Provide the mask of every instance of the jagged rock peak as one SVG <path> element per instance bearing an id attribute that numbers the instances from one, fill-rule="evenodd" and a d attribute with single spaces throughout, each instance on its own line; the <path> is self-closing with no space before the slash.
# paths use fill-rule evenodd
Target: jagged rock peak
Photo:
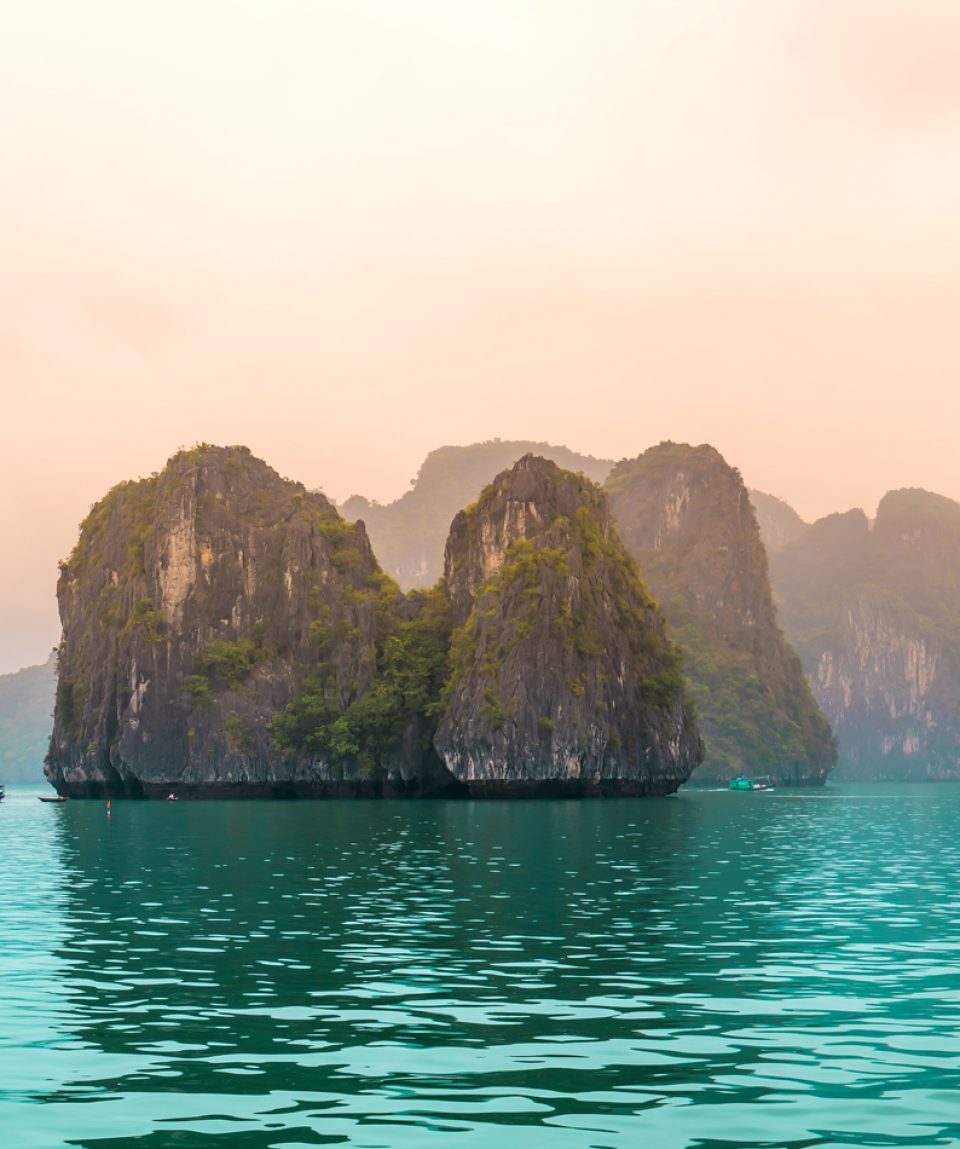
<path id="1" fill-rule="evenodd" d="M 665 793 L 680 785 L 700 759 L 701 748 L 675 655 L 666 638 L 660 613 L 648 596 L 637 569 L 612 526 L 605 496 L 588 478 L 562 470 L 550 461 L 529 454 L 499 475 L 452 524 L 445 557 L 445 584 L 459 629 L 454 636 L 446 708 L 434 743 L 448 770 L 474 794 L 545 793 Z"/>
<path id="2" fill-rule="evenodd" d="M 767 582 L 767 561 L 752 505 L 738 470 L 728 464 L 715 448 L 665 442 L 646 451 L 640 458 L 618 462 L 606 484 L 624 539 L 646 573 L 648 565 L 683 565 L 678 580 L 695 602 L 724 632 L 735 633 L 744 627 L 774 623 L 774 609 Z"/>
<path id="3" fill-rule="evenodd" d="M 550 459 L 562 468 L 586 474 L 596 482 L 605 478 L 613 463 L 545 442 L 495 439 L 463 446 L 444 446 L 429 453 L 407 492 L 394 502 L 382 505 L 357 495 L 347 499 L 340 510 L 348 519 L 363 518 L 376 553 L 383 567 L 405 588 L 432 586 L 443 573 L 444 546 L 452 518 L 464 507 L 476 501 L 484 487 L 498 474 L 529 452 Z"/>
<path id="4" fill-rule="evenodd" d="M 714 447 L 665 442 L 614 468 L 606 485 L 618 525 L 650 588 L 665 610 L 671 636 L 682 648 L 706 745 L 706 760 L 695 781 L 720 781 L 739 773 L 766 775 L 783 784 L 821 784 L 837 758 L 830 728 L 813 699 L 798 660 L 778 628 L 765 551 L 754 511 L 738 470 L 728 464 Z"/>
<path id="5" fill-rule="evenodd" d="M 610 536 L 610 518 L 607 503 L 594 483 L 584 477 L 562 469 L 546 458 L 527 453 L 511 468 L 500 473 L 482 492 L 477 502 L 458 514 L 451 525 L 444 558 L 444 581 L 458 621 L 463 621 L 471 609 L 477 592 L 500 566 L 509 547 L 519 540 L 543 535 L 558 517 L 572 518 L 582 506 L 591 509 L 604 536 Z"/>

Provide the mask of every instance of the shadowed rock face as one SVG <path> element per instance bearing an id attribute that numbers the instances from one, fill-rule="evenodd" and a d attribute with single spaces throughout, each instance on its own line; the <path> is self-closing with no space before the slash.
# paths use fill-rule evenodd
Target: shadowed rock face
<path id="1" fill-rule="evenodd" d="M 750 499 L 739 475 L 713 447 L 663 443 L 637 458 L 617 464 L 606 485 L 621 533 L 667 618 L 670 636 L 682 649 L 706 746 L 705 762 L 694 777 L 694 782 L 721 782 L 737 774 L 767 775 L 784 785 L 821 785 L 837 758 L 830 727 L 810 693 L 798 659 L 778 629 L 765 552 Z"/>
<path id="2" fill-rule="evenodd" d="M 483 492 L 477 504 L 458 515 L 452 525 L 445 556 L 445 585 L 459 629 L 454 636 L 446 708 L 434 743 L 448 770 L 474 794 L 571 793 L 669 793 L 683 782 L 700 759 L 701 746 L 659 612 L 646 593 L 635 566 L 612 528 L 605 497 L 591 482 L 541 458 L 527 455 Z"/>
<path id="3" fill-rule="evenodd" d="M 159 476 L 117 486 L 90 512 L 71 560 L 63 565 L 58 590 L 63 627 L 54 729 L 46 769 L 48 779 L 63 794 L 209 793 L 240 786 L 248 793 L 349 790 L 368 783 L 356 762 L 336 762 L 322 753 L 282 754 L 274 750 L 269 721 L 292 701 L 304 679 L 318 664 L 317 626 L 324 627 L 326 686 L 333 703 L 343 708 L 369 687 L 374 677 L 378 616 L 369 588 L 382 579 L 362 525 L 344 523 L 326 498 L 282 478 L 246 450 L 205 447 L 177 454 Z"/>
<path id="4" fill-rule="evenodd" d="M 771 568 L 785 630 L 798 649 L 818 700 L 836 729 L 840 745 L 841 777 L 862 780 L 934 780 L 960 777 L 960 503 L 926 491 L 908 489 L 888 493 L 881 501 L 872 528 L 862 510 L 827 516 L 773 558 Z"/>

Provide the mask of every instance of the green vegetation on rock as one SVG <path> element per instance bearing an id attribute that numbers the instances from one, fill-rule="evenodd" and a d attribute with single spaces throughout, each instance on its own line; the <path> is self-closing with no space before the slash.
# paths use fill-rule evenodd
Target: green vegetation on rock
<path id="1" fill-rule="evenodd" d="M 252 782 L 261 786 L 283 785 L 296 773 L 318 787 L 330 779 L 322 763 L 307 765 L 275 752 L 266 722 L 292 702 L 318 663 L 318 631 L 328 618 L 332 627 L 324 649 L 339 708 L 363 694 L 371 683 L 384 582 L 362 526 L 343 521 L 327 498 L 283 478 L 244 448 L 220 448 L 202 444 L 173 456 L 163 471 L 144 480 L 118 485 L 86 516 L 75 551 L 62 566 L 58 592 L 64 629 L 60 652 L 60 676 L 47 776 L 66 793 L 144 794 L 150 787 L 197 787 Z M 388 598 L 399 594 L 391 583 Z"/>
<path id="2" fill-rule="evenodd" d="M 194 672 L 184 677 L 183 686 L 197 704 L 210 704 L 217 689 L 235 689 L 241 686 L 259 665 L 271 657 L 271 653 L 263 647 L 261 636 L 252 638 L 213 640 L 206 643 L 194 661 Z"/>
<path id="3" fill-rule="evenodd" d="M 375 650 L 375 674 L 368 688 L 340 706 L 332 666 L 324 659 L 328 646 L 328 629 L 318 630 L 319 661 L 295 699 L 269 723 L 276 750 L 327 756 L 337 763 L 356 758 L 369 774 L 382 773 L 387 762 L 400 751 L 406 737 L 413 737 L 424 755 L 429 752 L 436 721 L 440 696 L 446 675 L 450 631 L 448 602 L 441 588 L 412 595 L 402 610 L 399 589 L 381 581 L 377 601 L 379 620 Z"/>
<path id="4" fill-rule="evenodd" d="M 718 782 L 741 773 L 772 776 L 784 784 L 820 784 L 836 759 L 830 727 L 813 698 L 798 659 L 778 628 L 768 576 L 767 560 L 750 500 L 739 475 L 712 447 L 663 443 L 637 458 L 616 464 L 606 485 L 623 536 L 667 618 L 670 637 L 680 646 L 706 747 L 705 759 L 693 781 Z"/>
<path id="5" fill-rule="evenodd" d="M 592 482 L 529 455 L 486 487 L 477 503 L 455 519 L 447 547 L 445 582 L 455 618 L 463 620 L 454 634 L 437 747 L 449 769 L 473 791 L 503 793 L 536 783 L 574 792 L 646 793 L 676 789 L 699 759 L 699 743 L 677 658 L 634 562 L 613 530 L 605 496 Z"/>
<path id="6" fill-rule="evenodd" d="M 57 586 L 63 624 L 54 728 L 45 771 L 60 791 L 74 796 L 244 793 L 288 795 L 474 793 L 489 785 L 529 793 L 546 784 L 589 793 L 662 793 L 676 788 L 699 758 L 700 746 L 676 660 L 657 610 L 611 525 L 605 497 L 589 479 L 528 455 L 493 481 L 451 528 L 444 579 L 432 590 L 405 595 L 376 562 L 363 524 L 344 521 L 324 496 L 282 478 L 243 449 L 203 445 L 178 453 L 155 477 L 115 487 L 91 512 Z"/>

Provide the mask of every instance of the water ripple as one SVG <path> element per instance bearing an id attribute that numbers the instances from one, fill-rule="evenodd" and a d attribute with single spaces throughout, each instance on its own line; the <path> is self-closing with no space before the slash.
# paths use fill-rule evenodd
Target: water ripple
<path id="1" fill-rule="evenodd" d="M 4 1145 L 24 1148 L 324 1145 L 545 1149 L 600 1149 L 625 1146 L 690 1147 L 934 1146 L 960 1144 L 960 1117 L 954 1091 L 960 1068 L 960 850 L 955 834 L 960 788 L 932 787 L 835 789 L 816 795 L 685 794 L 663 802 L 203 804 L 115 803 L 109 819 L 99 802 L 41 806 L 34 792 L 12 788 L 0 812 L 0 994 L 0 1123 Z"/>

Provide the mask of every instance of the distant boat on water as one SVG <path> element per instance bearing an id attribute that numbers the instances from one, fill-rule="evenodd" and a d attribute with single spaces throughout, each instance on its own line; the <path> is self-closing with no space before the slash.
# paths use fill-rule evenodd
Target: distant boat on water
<path id="1" fill-rule="evenodd" d="M 771 790 L 774 788 L 770 783 L 768 779 L 749 779 L 739 775 L 728 783 L 728 789 L 736 791 L 760 791 Z"/>
<path id="2" fill-rule="evenodd" d="M 53 795 L 51 796 L 39 796 L 39 801 L 47 803 L 56 803 L 65 802 L 68 800 L 65 796 L 57 795 Z"/>

